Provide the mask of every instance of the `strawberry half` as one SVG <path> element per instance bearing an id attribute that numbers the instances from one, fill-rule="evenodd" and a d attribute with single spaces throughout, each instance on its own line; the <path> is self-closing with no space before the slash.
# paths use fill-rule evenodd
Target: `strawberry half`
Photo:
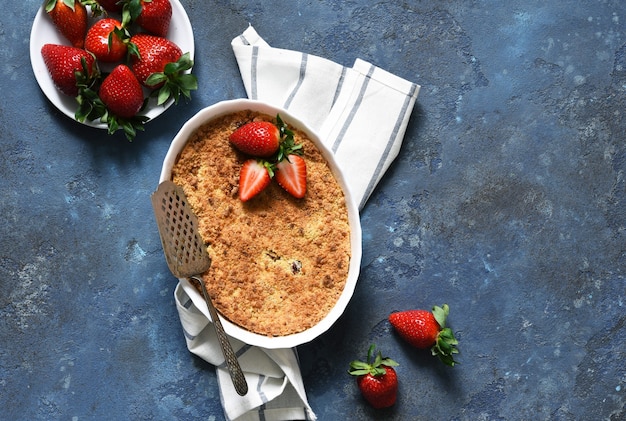
<path id="1" fill-rule="evenodd" d="M 85 37 L 87 31 L 88 21 L 87 11 L 85 7 L 80 1 L 70 0 L 46 0 L 44 8 L 46 12 L 50 17 L 57 30 L 76 48 L 83 48 Z"/>
<path id="2" fill-rule="evenodd" d="M 437 356 L 441 361 L 450 366 L 457 364 L 452 355 L 459 353 L 456 347 L 458 343 L 451 329 L 445 326 L 446 319 L 449 314 L 449 306 L 445 303 L 442 307 L 434 306 L 432 311 L 422 310 L 410 310 L 391 313 L 389 316 L 389 321 L 401 337 L 410 344 L 415 347 L 421 349 L 426 349 L 430 348 L 433 356 Z"/>
<path id="3" fill-rule="evenodd" d="M 244 162 L 240 170 L 239 189 L 239 196 L 241 201 L 248 201 L 257 195 L 269 186 L 273 173 L 272 165 L 265 161 L 253 159 L 249 159 Z"/>
<path id="4" fill-rule="evenodd" d="M 85 50 L 69 46 L 53 44 L 45 44 L 41 50 L 42 57 L 55 86 L 62 92 L 67 95 L 75 97 L 79 94 L 79 85 L 90 85 L 99 73 L 94 56 Z"/>
<path id="5" fill-rule="evenodd" d="M 296 154 L 291 154 L 284 157 L 286 158 L 276 164 L 275 178 L 279 185 L 291 195 L 297 198 L 302 198 L 305 196 L 307 189 L 307 183 L 306 179 L 307 175 L 306 164 L 305 160 L 300 156 Z"/>
<path id="6" fill-rule="evenodd" d="M 243 125 L 234 131 L 229 137 L 230 143 L 240 151 L 251 156 L 267 158 L 273 155 L 278 151 L 281 138 L 279 127 L 268 121 L 253 121 Z"/>
<path id="7" fill-rule="evenodd" d="M 350 367 L 349 374 L 357 376 L 357 384 L 364 398 L 376 409 L 389 407 L 395 404 L 397 398 L 398 382 L 397 375 L 393 367 L 400 365 L 393 360 L 388 358 L 383 358 L 380 350 L 376 355 L 375 359 L 372 362 L 372 356 L 376 347 L 372 344 L 368 350 L 366 362 L 355 360 L 350 363 Z"/>

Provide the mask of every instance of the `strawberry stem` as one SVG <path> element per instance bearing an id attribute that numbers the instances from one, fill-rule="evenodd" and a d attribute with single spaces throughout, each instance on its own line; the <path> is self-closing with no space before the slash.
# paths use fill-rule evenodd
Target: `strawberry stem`
<path id="1" fill-rule="evenodd" d="M 130 25 L 138 18 L 141 13 L 142 9 L 141 0 L 132 0 L 128 1 L 125 1 L 123 6 L 122 13 L 122 23 L 125 28 Z"/>
<path id="2" fill-rule="evenodd" d="M 177 104 L 181 95 L 187 99 L 191 99 L 191 91 L 198 89 L 197 78 L 193 74 L 184 72 L 193 68 L 193 61 L 190 57 L 190 53 L 187 52 L 180 57 L 178 61 L 166 64 L 163 72 L 152 73 L 146 80 L 147 86 L 156 86 L 163 83 L 163 86 L 156 91 L 157 101 L 157 105 L 161 105 L 168 101 L 170 98 L 174 98 L 174 103 Z"/>
<path id="3" fill-rule="evenodd" d="M 350 367 L 349 374 L 356 376 L 366 375 L 369 374 L 373 376 L 377 376 L 384 375 L 386 372 L 384 366 L 391 367 L 400 365 L 395 361 L 387 357 L 383 357 L 381 352 L 376 353 L 373 362 L 372 359 L 375 349 L 375 345 L 373 344 L 368 348 L 367 359 L 365 362 L 357 360 L 351 362 Z"/>
<path id="4" fill-rule="evenodd" d="M 280 134 L 279 149 L 277 155 L 276 161 L 277 163 L 285 160 L 289 161 L 288 157 L 290 154 L 303 155 L 302 144 L 296 144 L 294 138 L 294 134 L 282 120 L 279 114 L 277 114 L 276 119 L 277 122 L 276 125 L 278 127 Z"/>
<path id="5" fill-rule="evenodd" d="M 91 16 L 95 18 L 100 16 L 104 14 L 104 10 L 96 0 L 79 0 L 80 3 L 84 6 L 89 6 L 91 10 Z M 75 0 L 71 0 L 72 3 L 75 3 Z"/>
<path id="6" fill-rule="evenodd" d="M 454 335 L 453 331 L 449 328 L 445 326 L 446 320 L 449 313 L 449 306 L 444 303 L 442 307 L 436 306 L 433 307 L 432 312 L 435 319 L 441 328 L 440 332 L 438 333 L 436 342 L 431 349 L 432 355 L 438 357 L 445 365 L 453 366 L 460 363 L 454 360 L 453 356 L 459 352 L 456 346 L 458 342 Z"/>

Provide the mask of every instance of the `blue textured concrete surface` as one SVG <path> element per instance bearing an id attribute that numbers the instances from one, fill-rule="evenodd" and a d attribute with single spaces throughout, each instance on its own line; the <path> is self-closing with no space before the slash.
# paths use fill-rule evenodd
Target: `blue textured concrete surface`
<path id="1" fill-rule="evenodd" d="M 81 125 L 62 115 L 44 96 L 35 81 L 28 56 L 30 26 L 41 1 L 9 2 L 0 17 L 1 92 L 0 115 L 0 318 L 0 418 L 10 420 L 162 419 L 223 420 L 214 368 L 187 352 L 172 296 L 176 282 L 165 264 L 149 198 L 157 184 L 161 164 L 170 142 L 184 121 L 206 105 L 246 95 L 229 42 L 250 24 L 273 46 L 306 51 L 349 66 L 359 57 L 423 86 L 400 154 L 362 212 L 363 238 L 362 272 L 354 296 L 344 315 L 324 336 L 298 348 L 308 397 L 320 420 L 359 419 L 426 420 L 626 420 L 626 372 L 626 3 L 620 0 L 543 2 L 530 0 L 494 1 L 229 1 L 181 0 L 194 27 L 199 88 L 189 103 L 179 104 L 146 126 L 133 143 Z M 390 311 L 450 304 L 450 324 L 460 341 L 459 365 L 451 369 L 400 341 L 386 320 Z M 374 411 L 364 402 L 347 370 L 350 360 L 363 357 L 371 342 L 399 362 L 400 392 L 395 407 Z"/>

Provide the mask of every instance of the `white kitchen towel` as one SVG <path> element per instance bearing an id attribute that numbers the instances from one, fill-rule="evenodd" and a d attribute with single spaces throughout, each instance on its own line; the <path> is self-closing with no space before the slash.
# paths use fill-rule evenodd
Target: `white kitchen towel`
<path id="1" fill-rule="evenodd" d="M 317 132 L 328 148 L 333 152 L 360 210 L 399 151 L 420 87 L 358 58 L 351 68 L 305 53 L 270 47 L 250 25 L 240 36 L 232 40 L 232 47 L 239 66 L 243 82 L 249 98 L 263 101 L 287 109 Z M 234 338 L 230 338 L 248 382 L 249 392 L 243 398 L 235 392 L 214 331 L 207 318 L 193 303 L 189 297 L 194 287 L 183 279 L 175 290 L 175 297 L 188 348 L 193 353 L 216 366 L 221 400 L 227 420 L 246 421 L 316 420 L 316 416 L 308 403 L 295 348 L 272 350 L 249 346 Z"/>
<path id="2" fill-rule="evenodd" d="M 192 284 L 186 280 L 180 280 L 175 290 L 175 299 L 184 334 L 189 351 L 216 366 L 221 401 L 226 419 L 240 421 L 305 420 L 316 420 L 315 415 L 308 403 L 300 370 L 296 348 L 272 350 L 248 345 L 234 338 L 229 338 L 248 383 L 248 393 L 243 397 L 238 395 L 233 385 L 214 329 L 206 315 L 195 306 L 189 295 L 197 292 Z"/>
<path id="3" fill-rule="evenodd" d="M 325 145 L 333 152 L 360 209 L 364 206 L 375 187 L 398 153 L 419 91 L 420 86 L 401 78 L 360 59 L 350 68 L 320 57 L 301 52 L 270 47 L 250 25 L 240 36 L 232 40 L 232 45 L 248 97 L 255 100 L 261 100 L 288 110 L 318 132 Z"/>

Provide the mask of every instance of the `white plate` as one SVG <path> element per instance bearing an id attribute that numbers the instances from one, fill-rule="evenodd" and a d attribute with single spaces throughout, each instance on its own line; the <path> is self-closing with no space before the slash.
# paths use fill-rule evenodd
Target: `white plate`
<path id="1" fill-rule="evenodd" d="M 48 99 L 62 112 L 73 120 L 78 106 L 74 98 L 64 94 L 56 88 L 48 72 L 41 54 L 41 48 L 47 43 L 69 45 L 68 41 L 58 32 L 42 6 L 36 15 L 33 24 L 30 37 L 30 55 L 31 63 L 35 77 L 40 87 Z M 170 0 L 172 7 L 172 17 L 167 37 L 181 48 L 183 53 L 189 52 L 193 60 L 194 54 L 194 42 L 193 33 L 190 21 L 181 3 L 177 0 Z M 150 99 L 146 109 L 141 114 L 153 119 L 160 115 L 173 104 L 173 99 L 160 106 L 156 105 L 156 99 Z M 106 129 L 106 125 L 97 121 L 92 122 L 86 121 L 83 124 L 93 127 Z M 105 65 L 101 65 L 101 69 L 105 69 Z"/>
<path id="2" fill-rule="evenodd" d="M 290 126 L 299 128 L 308 134 L 323 155 L 345 194 L 350 229 L 351 253 L 350 264 L 346 284 L 336 304 L 326 316 L 314 326 L 304 331 L 286 336 L 270 337 L 250 332 L 222 317 L 222 323 L 227 334 L 248 344 L 272 349 L 283 348 L 290 348 L 311 341 L 329 329 L 343 313 L 353 294 L 359 274 L 362 254 L 362 235 L 358 208 L 343 175 L 332 154 L 324 145 L 317 134 L 303 122 L 285 110 L 273 106 L 263 102 L 243 99 L 223 101 L 203 109 L 185 123 L 173 140 L 164 160 L 159 182 L 171 179 L 171 170 L 191 134 L 204 123 L 221 115 L 243 110 L 251 110 L 273 115 L 279 113 L 284 120 L 289 122 Z M 198 292 L 186 279 L 181 279 L 180 284 L 199 310 L 210 320 L 210 316 L 204 298 Z"/>

